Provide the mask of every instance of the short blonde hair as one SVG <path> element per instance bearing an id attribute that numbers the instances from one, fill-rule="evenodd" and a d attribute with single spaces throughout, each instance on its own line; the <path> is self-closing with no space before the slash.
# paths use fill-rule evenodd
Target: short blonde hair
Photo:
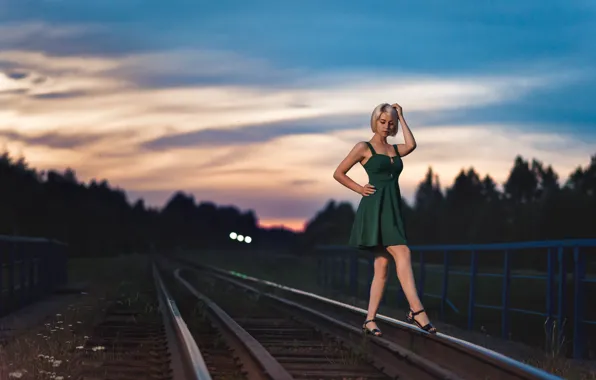
<path id="1" fill-rule="evenodd" d="M 393 128 L 389 135 L 394 137 L 397 133 L 398 129 L 398 118 L 397 111 L 390 104 L 386 103 L 382 103 L 375 107 L 372 113 L 370 123 L 372 131 L 376 133 L 376 126 L 379 119 L 383 113 L 388 113 L 391 117 L 393 121 Z"/>

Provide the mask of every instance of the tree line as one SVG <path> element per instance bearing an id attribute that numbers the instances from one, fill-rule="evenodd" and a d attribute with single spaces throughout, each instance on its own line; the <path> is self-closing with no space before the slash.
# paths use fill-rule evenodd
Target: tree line
<path id="1" fill-rule="evenodd" d="M 130 203 L 124 190 L 110 186 L 106 180 L 92 180 L 88 183 L 79 182 L 73 169 L 42 171 L 31 168 L 23 158 L 15 159 L 6 152 L 0 156 L 0 234 L 47 237 L 68 243 L 76 255 L 99 255 L 138 251 L 184 249 L 216 249 L 284 248 L 302 251 L 320 244 L 346 245 L 355 213 L 353 204 L 331 200 L 306 225 L 304 233 L 298 234 L 282 229 L 260 229 L 254 211 L 241 211 L 233 206 L 221 206 L 209 201 L 196 202 L 194 196 L 176 191 L 161 209 L 149 207 L 141 199 Z M 489 175 L 482 177 L 472 168 L 461 171 L 450 187 L 443 189 L 431 167 L 417 188 L 413 204 L 403 203 L 409 244 L 456 244 L 506 242 L 596 237 L 596 154 L 585 167 L 579 166 L 563 184 L 552 167 L 534 159 L 530 162 L 518 156 L 501 190 Z M 241 244 L 228 238 L 232 231 L 253 237 L 255 245 Z"/>
<path id="2" fill-rule="evenodd" d="M 251 211 L 242 212 L 234 206 L 222 206 L 208 201 L 197 203 L 192 195 L 176 191 L 161 209 L 147 206 L 142 199 L 132 202 L 128 200 L 124 190 L 110 186 L 107 180 L 92 180 L 86 184 L 79 181 L 76 177 L 75 171 L 69 168 L 62 173 L 55 170 L 39 171 L 29 166 L 24 158 L 14 159 L 7 152 L 0 156 L 0 235 L 45 237 L 67 243 L 72 255 L 90 256 L 109 255 L 134 252 L 169 251 L 173 249 L 251 249 L 251 245 L 230 239 L 230 232 L 251 236 L 255 242 L 264 241 L 274 245 L 296 235 L 288 231 L 276 229 L 264 230 L 258 228 L 256 215 Z"/>

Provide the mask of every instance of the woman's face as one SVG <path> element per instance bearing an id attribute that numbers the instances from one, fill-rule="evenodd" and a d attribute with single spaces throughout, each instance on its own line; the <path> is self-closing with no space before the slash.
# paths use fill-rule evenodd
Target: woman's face
<path id="1" fill-rule="evenodd" d="M 382 113 L 377 121 L 376 128 L 376 133 L 384 137 L 389 136 L 393 131 L 395 127 L 393 119 L 389 113 L 383 112 L 385 113 Z"/>

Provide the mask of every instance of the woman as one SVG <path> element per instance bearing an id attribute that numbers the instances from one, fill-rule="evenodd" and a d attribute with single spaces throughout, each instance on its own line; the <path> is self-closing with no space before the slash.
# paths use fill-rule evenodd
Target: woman
<path id="1" fill-rule="evenodd" d="M 436 333 L 436 328 L 430 323 L 417 294 L 411 263 L 411 258 L 402 217 L 401 196 L 398 182 L 398 178 L 403 168 L 401 157 L 408 155 L 416 148 L 416 142 L 403 116 L 402 107 L 397 104 L 390 105 L 384 102 L 375 108 L 371 117 L 371 128 L 374 134 L 370 142 L 358 142 L 336 169 L 333 176 L 341 184 L 363 196 L 358 207 L 351 233 L 349 244 L 360 249 L 372 250 L 375 254 L 374 275 L 371 286 L 368 313 L 362 328 L 367 333 L 377 336 L 382 336 L 375 319 L 386 283 L 388 266 L 390 257 L 394 258 L 398 279 L 411 308 L 405 319 L 430 333 Z M 369 177 L 369 183 L 362 187 L 351 179 L 346 174 L 357 162 L 361 163 Z M 386 138 L 397 135 L 398 121 L 402 124 L 405 144 L 390 145 Z"/>

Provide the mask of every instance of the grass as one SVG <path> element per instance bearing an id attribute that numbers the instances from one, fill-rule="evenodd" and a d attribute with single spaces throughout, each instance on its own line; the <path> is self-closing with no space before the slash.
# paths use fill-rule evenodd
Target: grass
<path id="1" fill-rule="evenodd" d="M 107 347 L 91 347 L 87 353 L 86 343 L 93 332 L 94 327 L 101 321 L 107 308 L 118 302 L 144 308 L 148 312 L 157 312 L 155 305 L 147 302 L 142 295 L 142 291 L 139 287 L 143 285 L 142 277 L 146 276 L 147 262 L 145 257 L 132 255 L 113 258 L 75 259 L 69 262 L 69 276 L 73 282 L 86 281 L 90 286 L 89 292 L 77 301 L 67 306 L 65 310 L 46 319 L 43 325 L 37 326 L 18 336 L 4 347 L 0 347 L 0 379 L 67 379 L 77 365 L 77 358 L 84 354 L 87 360 L 103 361 L 110 353 Z"/>
<path id="2" fill-rule="evenodd" d="M 348 347 L 342 342 L 334 339 L 325 339 L 324 346 L 326 351 L 334 355 L 333 357 L 327 357 L 330 363 L 334 364 L 351 365 L 349 366 L 368 363 L 368 359 L 370 355 L 369 337 L 362 334 L 362 340 L 357 344 L 353 344 Z"/>
<path id="3" fill-rule="evenodd" d="M 467 331 L 465 327 L 469 289 L 469 277 L 465 276 L 449 275 L 448 297 L 459 310 L 459 314 L 452 311 L 447 312 L 446 322 L 451 324 L 435 323 L 441 331 L 496 351 L 568 379 L 596 380 L 596 367 L 593 363 L 580 363 L 565 358 L 565 354 L 570 344 L 568 323 L 564 320 L 563 330 L 559 330 L 555 322 L 554 328 L 546 328 L 545 325 L 551 326 L 554 320 L 550 319 L 545 323 L 545 319 L 538 316 L 512 313 L 510 325 L 512 329 L 508 339 L 501 339 L 500 322 L 500 311 L 475 308 L 476 320 L 474 331 Z M 293 287 L 327 296 L 365 308 L 368 295 L 369 269 L 366 263 L 359 265 L 358 276 L 360 285 L 358 295 L 348 295 L 346 291 L 331 291 L 319 287 L 316 274 L 317 268 L 316 258 L 284 256 L 274 257 L 247 252 L 201 252 L 201 254 L 185 253 L 186 256 L 200 262 L 229 270 L 233 270 Z M 511 279 L 511 307 L 515 307 L 539 311 L 545 311 L 545 281 L 534 279 Z M 398 319 L 403 319 L 405 302 L 398 299 L 399 284 L 395 275 L 395 270 L 391 267 L 389 276 L 388 287 L 380 312 Z M 478 277 L 476 299 L 482 303 L 499 305 L 501 296 L 501 278 Z M 427 273 L 425 283 L 426 292 L 439 294 L 442 286 L 442 274 Z M 425 296 L 424 302 L 432 321 L 438 321 L 438 300 Z M 418 265 L 414 264 L 415 277 L 418 277 L 419 270 Z M 468 270 L 464 267 L 452 267 L 451 270 Z M 442 270 L 442 265 L 434 265 L 434 269 Z M 482 268 L 482 272 L 491 272 L 490 268 Z M 520 275 L 528 271 L 511 271 Z"/>

